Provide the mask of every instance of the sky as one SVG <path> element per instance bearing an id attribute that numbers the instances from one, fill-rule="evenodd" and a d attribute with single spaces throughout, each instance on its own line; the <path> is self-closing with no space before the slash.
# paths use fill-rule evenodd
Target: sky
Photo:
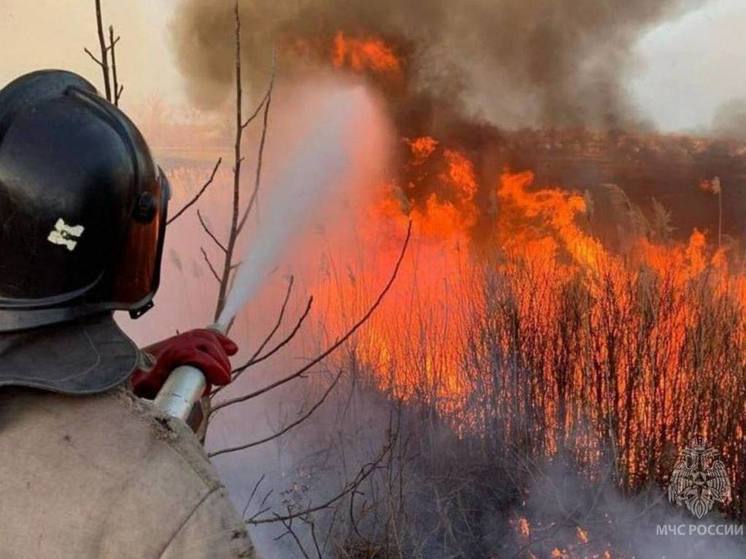
<path id="1" fill-rule="evenodd" d="M 694 131 L 707 129 L 714 113 L 721 104 L 734 98 L 746 97 L 746 5 L 745 0 L 711 0 L 705 7 L 649 31 L 636 46 L 639 64 L 628 85 L 631 96 L 647 116 L 664 131 Z M 3 56 L 0 65 L 0 85 L 32 69 L 55 67 L 74 70 L 97 84 L 101 81 L 98 67 L 82 52 L 85 45 L 95 52 L 97 41 L 93 12 L 93 0 L 0 0 L 0 34 L 3 38 Z M 158 97 L 172 100 L 176 105 L 186 102 L 183 83 L 174 59 L 169 23 L 181 0 L 103 0 L 105 18 L 122 37 L 119 50 L 120 72 L 125 88 L 123 108 Z"/>
<path id="2" fill-rule="evenodd" d="M 637 74 L 630 84 L 630 91 L 644 111 L 662 129 L 668 131 L 685 131 L 701 129 L 710 125 L 714 113 L 721 104 L 735 98 L 746 98 L 746 0 L 713 0 L 703 8 L 652 30 L 640 40 L 636 50 L 641 62 Z"/>
<path id="3" fill-rule="evenodd" d="M 95 55 L 98 51 L 98 39 L 95 21 L 94 0 L 0 0 L 0 35 L 3 39 L 3 54 L 0 60 L 0 84 L 4 84 L 23 73 L 42 68 L 60 68 L 74 71 L 89 79 L 98 87 L 102 83 L 99 67 L 84 53 L 83 48 L 88 47 Z M 114 25 L 115 31 L 121 37 L 117 52 L 118 67 L 125 89 L 122 99 L 125 110 L 129 103 L 140 103 L 154 97 L 176 96 L 178 101 L 184 101 L 182 82 L 170 45 L 169 21 L 180 0 L 102 0 L 105 23 Z"/>

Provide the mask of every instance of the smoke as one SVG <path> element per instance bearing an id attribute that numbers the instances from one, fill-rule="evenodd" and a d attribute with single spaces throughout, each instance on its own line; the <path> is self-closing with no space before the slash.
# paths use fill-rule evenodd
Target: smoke
<path id="1" fill-rule="evenodd" d="M 704 4 L 706 0 L 630 0 L 558 2 L 554 0 L 467 0 L 458 3 L 436 0 L 425 2 L 386 0 L 373 3 L 366 0 L 275 2 L 268 0 L 243 0 L 240 4 L 242 20 L 242 41 L 246 64 L 257 79 L 267 73 L 273 46 L 277 47 L 284 72 L 290 67 L 308 69 L 309 61 L 330 65 L 335 35 L 341 31 L 353 37 L 376 37 L 384 40 L 403 61 L 405 83 L 377 80 L 397 107 L 411 118 L 428 109 L 428 105 L 438 105 L 441 119 L 486 117 L 494 125 L 510 128 L 530 126 L 586 126 L 603 129 L 643 126 L 624 85 L 636 66 L 632 47 L 644 32 L 662 21 Z M 218 102 L 230 89 L 233 73 L 233 2 L 210 3 L 188 0 L 173 24 L 179 63 L 188 80 L 192 96 L 206 105 Z"/>
<path id="2" fill-rule="evenodd" d="M 659 558 L 673 557 L 691 559 L 710 557 L 721 559 L 734 559 L 745 556 L 743 538 L 735 535 L 725 536 L 725 526 L 737 527 L 714 510 L 700 521 L 683 509 L 669 504 L 664 489 L 650 488 L 634 496 L 622 495 L 608 476 L 591 483 L 576 474 L 570 461 L 555 458 L 536 469 L 533 485 L 528 488 L 526 501 L 513 513 L 530 519 L 531 536 L 516 539 L 518 546 L 531 544 L 531 551 L 538 556 L 549 556 L 553 549 L 560 550 L 556 557 L 630 557 Z M 672 527 L 676 527 L 678 533 L 674 533 Z"/>
<path id="3" fill-rule="evenodd" d="M 742 98 L 737 98 L 727 101 L 719 106 L 714 115 L 710 133 L 714 137 L 742 141 L 746 140 L 746 99 Z"/>

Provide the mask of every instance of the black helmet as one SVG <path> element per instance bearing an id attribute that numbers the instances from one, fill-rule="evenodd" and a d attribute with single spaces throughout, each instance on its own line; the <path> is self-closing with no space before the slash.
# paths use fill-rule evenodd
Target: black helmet
<path id="1" fill-rule="evenodd" d="M 99 96 L 90 82 L 70 72 L 50 70 L 31 73 L 17 79 L 0 91 L 0 332 L 28 329 L 114 310 L 128 310 L 135 318 L 152 306 L 151 300 L 158 286 L 169 190 L 167 180 L 154 163 L 148 147 L 134 124 L 117 108 Z"/>

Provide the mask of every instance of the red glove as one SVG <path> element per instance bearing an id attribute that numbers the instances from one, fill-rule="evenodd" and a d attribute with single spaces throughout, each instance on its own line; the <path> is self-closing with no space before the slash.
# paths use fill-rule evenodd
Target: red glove
<path id="1" fill-rule="evenodd" d="M 190 365 L 200 369 L 205 375 L 207 386 L 205 393 L 209 393 L 212 385 L 225 385 L 230 382 L 232 368 L 228 357 L 239 351 L 237 345 L 227 337 L 213 330 L 197 329 L 180 334 L 144 348 L 144 352 L 153 357 L 155 361 L 151 368 L 137 368 L 130 379 L 133 391 L 137 396 L 151 399 L 155 397 L 172 371 L 179 366 Z"/>

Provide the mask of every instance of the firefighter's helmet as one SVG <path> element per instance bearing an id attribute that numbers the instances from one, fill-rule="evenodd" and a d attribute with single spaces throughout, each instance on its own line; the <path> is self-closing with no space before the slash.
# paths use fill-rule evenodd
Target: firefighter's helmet
<path id="1" fill-rule="evenodd" d="M 128 310 L 135 318 L 148 309 L 158 285 L 169 194 L 168 182 L 155 164 L 148 146 L 134 124 L 119 109 L 98 95 L 96 89 L 80 76 L 66 71 L 44 70 L 20 77 L 0 91 L 0 332 L 8 332 L 64 322 L 107 311 Z"/>

